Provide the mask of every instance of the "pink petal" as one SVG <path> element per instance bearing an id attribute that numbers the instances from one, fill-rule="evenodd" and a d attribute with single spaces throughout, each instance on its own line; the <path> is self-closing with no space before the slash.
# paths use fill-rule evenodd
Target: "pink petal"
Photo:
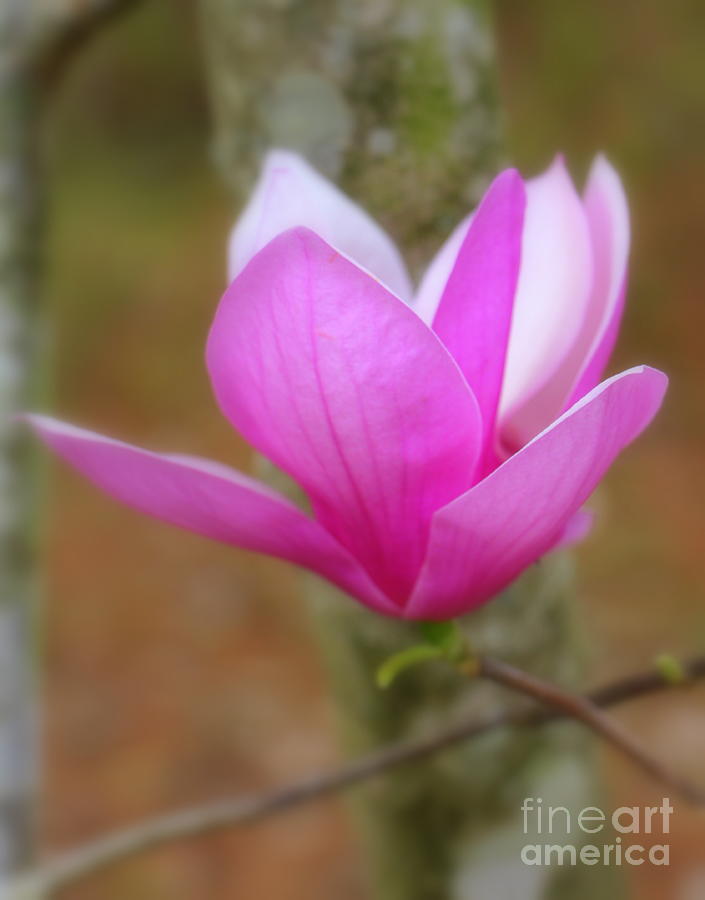
<path id="1" fill-rule="evenodd" d="M 654 369 L 639 366 L 607 380 L 569 410 L 564 416 L 472 489 L 436 513 L 433 520 L 427 556 L 417 584 L 404 614 L 411 619 L 448 619 L 466 612 L 494 596 L 561 539 L 570 519 L 588 497 L 619 452 L 647 426 L 660 406 L 667 384 L 666 376 Z"/>
<path id="2" fill-rule="evenodd" d="M 393 292 L 406 301 L 411 299 L 413 289 L 403 261 L 396 247 L 383 229 L 363 210 L 295 153 L 276 149 L 268 154 L 259 180 L 248 205 L 233 229 L 229 243 L 229 280 L 233 279 L 259 250 L 280 233 L 296 226 L 308 227 L 341 252 L 379 279 Z"/>
<path id="3" fill-rule="evenodd" d="M 350 554 L 315 522 L 275 492 L 258 482 L 224 465 L 195 458 L 157 454 L 42 416 L 32 415 L 24 417 L 45 443 L 95 484 L 123 503 L 160 520 L 217 541 L 285 559 L 316 572 L 378 611 L 390 614 L 394 609 Z"/>
<path id="4" fill-rule="evenodd" d="M 208 342 L 208 365 L 217 399 L 232 424 L 257 448 L 296 479 L 310 495 L 317 517 L 363 563 L 378 585 L 398 601 L 405 598 L 422 561 L 431 513 L 469 487 L 479 452 L 482 428 L 476 401 L 443 344 L 409 307 L 311 232 L 300 227 L 278 237 L 262 250 L 231 285 L 221 303 Z"/>
<path id="5" fill-rule="evenodd" d="M 526 188 L 516 170 L 506 170 L 493 182 L 476 213 L 459 250 L 433 320 L 433 328 L 455 359 L 478 400 L 483 420 L 485 455 L 492 455 L 496 411 L 505 367 L 505 360 L 520 262 Z"/>
<path id="6" fill-rule="evenodd" d="M 448 280 L 456 262 L 457 256 L 464 241 L 473 218 L 472 213 L 459 223 L 437 253 L 429 265 L 423 276 L 414 300 L 413 306 L 418 315 L 428 324 L 432 323 Z"/>
<path id="7" fill-rule="evenodd" d="M 586 214 L 562 160 L 558 158 L 545 174 L 527 182 L 527 204 L 524 229 L 521 267 L 500 406 L 500 421 L 513 449 L 522 445 L 551 422 L 559 412 L 567 391 L 556 401 L 551 391 L 548 398 L 542 393 L 548 384 L 553 388 L 553 377 L 574 345 L 583 321 L 592 285 L 592 252 Z"/>
<path id="8" fill-rule="evenodd" d="M 584 201 L 591 236 L 595 266 L 593 290 L 584 327 L 575 351 L 580 364 L 580 374 L 572 392 L 569 403 L 573 403 L 594 387 L 599 382 L 615 344 L 624 306 L 630 238 L 629 214 L 626 197 L 619 177 L 614 169 L 604 157 L 598 156 L 592 166 L 585 192 Z"/>

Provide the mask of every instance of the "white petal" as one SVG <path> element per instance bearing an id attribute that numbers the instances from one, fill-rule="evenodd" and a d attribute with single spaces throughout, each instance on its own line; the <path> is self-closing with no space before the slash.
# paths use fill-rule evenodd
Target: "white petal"
<path id="1" fill-rule="evenodd" d="M 597 156 L 591 168 L 583 198 L 591 237 L 595 265 L 593 287 L 584 325 L 577 342 L 575 353 L 580 367 L 573 375 L 580 375 L 571 398 L 573 402 L 590 390 L 599 382 L 617 336 L 624 301 L 630 240 L 629 214 L 626 196 L 618 174 L 604 156 Z"/>
<path id="2" fill-rule="evenodd" d="M 557 158 L 551 167 L 540 176 L 527 182 L 527 204 L 522 249 L 522 259 L 500 408 L 501 422 L 521 434 L 522 442 L 548 424 L 553 418 L 540 394 L 571 350 L 583 323 L 592 285 L 592 250 L 589 230 L 584 208 L 561 158 Z"/>
<path id="3" fill-rule="evenodd" d="M 231 281 L 255 254 L 280 233 L 296 226 L 308 227 L 346 256 L 373 275 L 395 294 L 408 302 L 412 295 L 412 287 L 402 259 L 395 245 L 382 228 L 363 210 L 295 153 L 284 150 L 274 150 L 268 154 L 260 177 L 249 203 L 231 233 L 228 251 L 228 274 Z"/>
<path id="4" fill-rule="evenodd" d="M 433 320 L 446 284 L 453 268 L 462 244 L 474 215 L 470 214 L 458 224 L 434 257 L 425 272 L 418 289 L 414 303 L 414 309 L 425 322 L 430 325 Z"/>

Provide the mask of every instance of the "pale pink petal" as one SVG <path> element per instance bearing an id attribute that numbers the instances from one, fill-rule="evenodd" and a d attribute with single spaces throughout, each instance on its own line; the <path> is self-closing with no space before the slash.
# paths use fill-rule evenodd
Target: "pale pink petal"
<path id="1" fill-rule="evenodd" d="M 436 513 L 433 520 L 427 558 L 404 614 L 411 619 L 448 619 L 465 613 L 493 597 L 560 540 L 570 519 L 583 504 L 619 452 L 647 426 L 660 406 L 667 383 L 666 376 L 654 369 L 638 367 L 606 380 L 569 410 L 565 415 L 480 483 Z"/>
<path id="2" fill-rule="evenodd" d="M 561 535 L 553 549 L 570 547 L 584 540 L 590 532 L 594 524 L 595 516 L 591 510 L 584 509 L 580 509 L 569 519 Z"/>
<path id="3" fill-rule="evenodd" d="M 615 344 L 624 306 L 630 238 L 629 214 L 625 193 L 617 173 L 604 157 L 598 156 L 592 166 L 584 196 L 584 202 L 592 241 L 595 270 L 593 290 L 587 316 L 575 354 L 580 363 L 579 375 L 568 403 L 573 403 L 596 385 L 601 377 Z"/>
<path id="4" fill-rule="evenodd" d="M 505 376 L 500 404 L 500 421 L 503 432 L 511 434 L 512 449 L 520 446 L 552 421 L 560 410 L 560 401 L 542 395 L 543 390 L 558 370 L 574 344 L 584 319 L 592 284 L 592 250 L 585 211 L 562 160 L 558 158 L 545 174 L 527 182 L 527 200 L 522 251 L 522 261 L 511 331 Z"/>
<path id="5" fill-rule="evenodd" d="M 156 454 L 43 416 L 32 415 L 23 417 L 47 445 L 103 490 L 125 504 L 165 522 L 220 542 L 282 558 L 316 572 L 378 611 L 389 614 L 395 610 L 351 555 L 317 523 L 275 492 L 251 478 L 224 465 L 197 458 Z"/>
<path id="6" fill-rule="evenodd" d="M 583 320 L 572 346 L 550 378 L 523 409 L 518 410 L 503 426 L 503 443 L 510 451 L 521 446 L 539 429 L 590 390 L 598 383 L 615 342 L 623 307 L 629 244 L 629 222 L 626 198 L 617 174 L 603 157 L 598 157 L 592 167 L 583 202 L 590 235 L 593 264 L 592 287 Z"/>
<path id="7" fill-rule="evenodd" d="M 455 359 L 477 399 L 483 420 L 485 458 L 492 457 L 496 412 L 505 366 L 505 361 L 520 263 L 526 190 L 520 175 L 514 170 L 507 170 L 497 177 L 487 192 L 475 215 L 458 252 L 432 323 L 433 328 Z"/>
<path id="8" fill-rule="evenodd" d="M 431 324 L 435 315 L 448 279 L 453 269 L 460 249 L 467 233 L 474 214 L 470 214 L 458 224 L 432 260 L 424 274 L 416 294 L 413 306 L 418 315 L 427 323 Z"/>
<path id="9" fill-rule="evenodd" d="M 395 245 L 383 229 L 363 210 L 295 153 L 276 149 L 268 154 L 260 177 L 249 203 L 231 233 L 228 256 L 229 281 L 233 279 L 259 250 L 280 233 L 297 226 L 308 227 L 341 252 L 373 275 L 405 301 L 410 301 L 413 289 L 403 261 Z"/>
<path id="10" fill-rule="evenodd" d="M 478 457 L 482 429 L 477 403 L 452 358 L 435 335 L 410 308 L 309 230 L 299 227 L 278 237 L 256 256 L 228 289 L 219 307 L 208 343 L 208 365 L 218 402 L 231 423 L 257 448 L 292 476 L 307 490 L 318 518 L 362 562 L 380 587 L 399 601 L 406 597 L 423 558 L 431 513 L 469 487 Z"/>

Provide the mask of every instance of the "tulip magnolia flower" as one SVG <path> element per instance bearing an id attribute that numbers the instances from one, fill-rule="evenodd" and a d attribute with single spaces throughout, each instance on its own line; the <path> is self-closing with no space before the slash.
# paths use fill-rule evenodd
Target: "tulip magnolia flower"
<path id="1" fill-rule="evenodd" d="M 282 558 L 314 571 L 379 613 L 404 619 L 443 620 L 465 613 L 497 594 L 531 564 L 558 545 L 582 537 L 589 523 L 580 509 L 618 453 L 648 425 L 662 401 L 667 377 L 652 368 L 637 367 L 598 383 L 616 337 L 624 298 L 629 238 L 628 213 L 619 177 L 602 157 L 596 160 L 581 199 L 559 158 L 542 176 L 526 182 L 513 169 L 498 175 L 474 214 L 460 224 L 430 265 L 415 295 L 398 250 L 376 223 L 295 154 L 274 151 L 230 241 L 230 284 L 220 303 L 207 343 L 207 366 L 222 413 L 251 444 L 299 483 L 311 501 L 311 517 L 267 486 L 220 464 L 192 457 L 152 453 L 42 416 L 27 417 L 44 441 L 102 489 L 140 511 L 212 539 Z"/>

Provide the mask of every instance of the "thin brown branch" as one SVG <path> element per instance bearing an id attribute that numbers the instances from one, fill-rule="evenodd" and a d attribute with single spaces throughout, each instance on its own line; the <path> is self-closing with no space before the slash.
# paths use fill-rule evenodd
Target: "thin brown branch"
<path id="1" fill-rule="evenodd" d="M 75 57 L 77 51 L 95 32 L 114 18 L 135 7 L 141 0 L 26 0 L 34 5 L 35 12 L 31 43 L 27 50 L 28 62 L 36 74 L 39 83 L 46 88 L 53 88 L 69 61 Z"/>
<path id="2" fill-rule="evenodd" d="M 480 657 L 477 663 L 477 674 L 506 687 L 534 698 L 544 706 L 555 710 L 563 716 L 581 722 L 630 759 L 641 769 L 694 805 L 705 806 L 705 791 L 672 772 L 659 761 L 650 756 L 640 744 L 617 722 L 601 710 L 591 698 L 572 694 L 551 683 L 542 680 L 499 660 L 489 657 Z"/>
<path id="3" fill-rule="evenodd" d="M 456 725 L 432 736 L 389 746 L 331 772 L 317 775 L 286 788 L 262 795 L 235 799 L 169 814 L 117 832 L 51 859 L 39 870 L 1 895 L 3 900 L 48 894 L 107 867 L 156 847 L 216 830 L 249 824 L 354 786 L 402 766 L 430 757 L 458 744 L 502 727 L 533 727 L 568 718 L 577 718 L 594 728 L 594 710 L 587 718 L 576 713 L 586 706 L 593 708 L 610 706 L 673 688 L 660 671 L 654 669 L 620 680 L 583 697 L 566 695 L 556 698 L 541 681 L 527 690 L 525 679 L 531 677 L 494 661 L 489 665 L 485 658 L 482 675 L 532 696 L 551 707 L 501 714 Z M 683 675 L 688 682 L 705 677 L 705 656 L 699 656 L 682 664 Z M 599 733 L 608 736 L 600 726 Z"/>

